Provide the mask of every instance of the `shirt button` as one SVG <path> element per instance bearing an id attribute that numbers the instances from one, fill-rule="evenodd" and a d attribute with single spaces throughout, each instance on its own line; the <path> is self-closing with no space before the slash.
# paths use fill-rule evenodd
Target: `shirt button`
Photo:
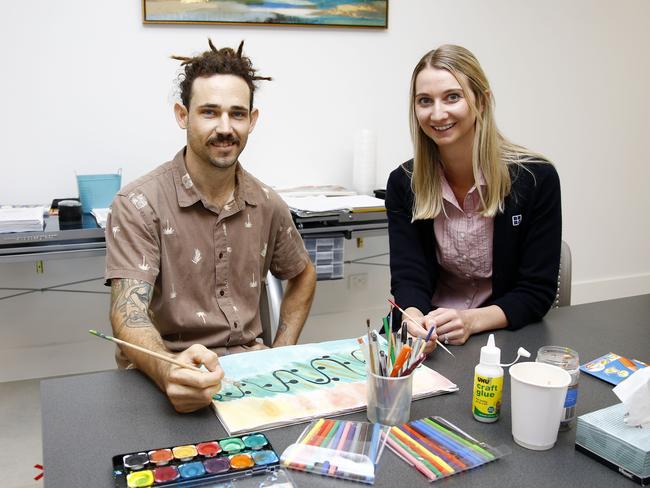
<path id="1" fill-rule="evenodd" d="M 463 239 L 465 237 L 465 233 L 461 232 L 460 235 Z"/>
<path id="2" fill-rule="evenodd" d="M 220 290 L 220 296 L 224 296 L 225 293 L 224 290 Z"/>
<path id="3" fill-rule="evenodd" d="M 467 256 L 465 255 L 462 256 L 463 259 L 467 259 Z"/>
<path id="4" fill-rule="evenodd" d="M 223 255 L 223 254 L 224 253 L 220 252 L 218 257 L 220 258 L 218 259 L 222 259 Z"/>

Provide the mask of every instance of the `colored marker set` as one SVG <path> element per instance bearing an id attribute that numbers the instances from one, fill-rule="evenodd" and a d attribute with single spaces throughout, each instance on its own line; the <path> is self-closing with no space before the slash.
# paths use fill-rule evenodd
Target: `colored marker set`
<path id="1" fill-rule="evenodd" d="M 268 440 L 263 434 L 256 433 L 242 436 L 191 444 L 118 455 L 113 457 L 113 474 L 116 488 L 156 487 L 161 486 L 197 486 L 209 481 L 218 481 L 265 473 L 279 465 L 279 459 Z"/>
<path id="2" fill-rule="evenodd" d="M 303 432 L 297 441 L 286 449 L 281 456 L 281 465 L 290 469 L 309 472 L 321 475 L 373 484 L 375 479 L 375 466 L 381 456 L 385 442 L 383 435 L 389 428 L 370 423 L 325 419 L 320 419 L 311 423 Z"/>
<path id="3" fill-rule="evenodd" d="M 386 436 L 386 444 L 396 455 L 415 468 L 431 481 L 441 479 L 465 471 L 472 469 L 495 460 L 506 454 L 507 448 L 503 447 L 496 449 L 475 439 L 449 422 L 439 417 L 429 417 L 392 427 Z"/>

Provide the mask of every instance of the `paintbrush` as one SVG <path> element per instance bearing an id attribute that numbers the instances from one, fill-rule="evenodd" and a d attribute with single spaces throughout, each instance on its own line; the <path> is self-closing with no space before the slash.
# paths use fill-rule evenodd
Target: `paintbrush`
<path id="1" fill-rule="evenodd" d="M 400 307 L 393 301 L 390 299 L 387 300 L 395 307 L 405 316 L 414 323 L 418 325 L 418 321 L 417 321 L 408 314 Z M 443 349 L 453 357 L 455 357 L 441 342 L 436 339 L 436 343 Z M 430 338 L 431 333 L 430 329 L 428 336 Z"/>
<path id="2" fill-rule="evenodd" d="M 156 358 L 176 365 L 180 367 L 202 373 L 209 372 L 205 366 L 201 367 L 179 361 L 176 359 L 128 342 L 116 338 L 92 329 L 88 330 L 91 334 L 117 344 L 131 348 L 148 355 Z M 238 385 L 238 382 L 232 380 L 224 377 L 221 381 L 229 384 Z"/>

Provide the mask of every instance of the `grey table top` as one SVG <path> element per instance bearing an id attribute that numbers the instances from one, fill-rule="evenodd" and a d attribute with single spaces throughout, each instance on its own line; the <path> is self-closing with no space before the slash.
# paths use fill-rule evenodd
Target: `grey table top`
<path id="1" fill-rule="evenodd" d="M 41 386 L 45 488 L 112 487 L 111 461 L 112 455 L 160 446 L 197 442 L 205 439 L 227 437 L 212 410 L 207 408 L 191 414 L 176 414 L 162 393 L 145 377 L 136 371 L 110 371 L 99 373 L 43 380 Z M 636 486 L 633 482 L 574 450 L 575 430 L 561 432 L 555 448 L 542 452 L 530 451 L 516 445 L 511 438 L 509 381 L 506 375 L 501 419 L 492 425 L 474 421 L 470 410 L 473 369 L 479 357 L 479 349 L 487 341 L 487 333 L 472 337 L 464 346 L 452 347 L 456 360 L 439 351 L 426 363 L 459 385 L 460 392 L 417 401 L 412 404 L 411 419 L 440 414 L 472 435 L 495 446 L 506 445 L 512 452 L 496 462 L 439 482 L 450 488 L 465 486 L 498 487 L 542 487 L 556 486 L 587 487 Z M 541 345 L 561 345 L 573 348 L 581 355 L 581 364 L 610 351 L 644 360 L 650 359 L 650 295 L 645 295 L 551 310 L 542 322 L 530 325 L 518 331 L 497 331 L 496 338 L 504 362 L 512 360 L 518 347 L 523 346 L 534 354 Z M 378 468 L 375 486 L 382 487 L 425 487 L 429 485 L 424 477 L 386 450 Z M 578 415 L 618 403 L 610 385 L 584 373 L 580 378 L 577 409 Z M 269 431 L 267 435 L 279 454 L 297 438 L 305 425 L 298 425 Z M 291 475 L 298 486 L 321 487 L 361 485 L 292 471 Z M 345 416 L 350 419 L 365 420 L 365 411 Z"/>

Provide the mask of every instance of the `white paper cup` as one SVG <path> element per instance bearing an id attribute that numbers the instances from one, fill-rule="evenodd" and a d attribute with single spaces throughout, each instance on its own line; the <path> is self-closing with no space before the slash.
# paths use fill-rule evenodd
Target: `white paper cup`
<path id="1" fill-rule="evenodd" d="M 572 379 L 569 373 L 559 367 L 549 364 L 533 362 L 524 362 L 510 366 L 511 391 L 512 434 L 515 442 L 523 447 L 534 450 L 546 450 L 552 448 L 557 440 L 558 430 L 562 415 L 567 388 Z"/>

